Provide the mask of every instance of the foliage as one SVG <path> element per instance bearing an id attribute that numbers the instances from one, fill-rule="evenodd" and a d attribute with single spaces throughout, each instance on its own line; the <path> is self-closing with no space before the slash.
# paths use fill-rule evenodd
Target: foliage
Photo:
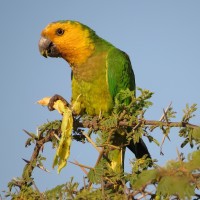
<path id="1" fill-rule="evenodd" d="M 190 120 L 195 116 L 194 113 L 197 109 L 196 104 L 190 106 L 186 105 L 181 122 L 175 122 L 171 121 L 176 117 L 171 105 L 164 111 L 160 121 L 149 120 L 145 119 L 145 113 L 152 104 L 150 100 L 153 94 L 149 91 L 138 88 L 140 95 L 136 98 L 134 92 L 127 90 L 122 91 L 115 97 L 115 106 L 111 115 L 106 117 L 77 116 L 73 116 L 73 126 L 72 139 L 81 142 L 90 142 L 99 153 L 96 163 L 92 167 L 76 162 L 75 165 L 77 165 L 87 174 L 84 180 L 84 184 L 74 182 L 73 176 L 69 182 L 65 183 L 43 193 L 39 192 L 32 176 L 33 168 L 38 167 L 45 171 L 43 164 L 44 157 L 40 153 L 41 149 L 44 148 L 47 142 L 51 142 L 53 148 L 58 148 L 60 139 L 62 136 L 62 121 L 58 120 L 44 124 L 38 128 L 38 134 L 31 133 L 25 131 L 29 136 L 25 146 L 36 145 L 29 161 L 25 160 L 26 164 L 23 171 L 22 177 L 13 179 L 8 185 L 8 191 L 6 195 L 12 197 L 12 199 L 85 199 L 117 199 L 140 199 L 144 198 L 149 199 L 199 199 L 200 195 L 196 194 L 200 186 L 200 153 L 199 149 L 200 141 L 200 127 L 190 124 Z M 114 166 L 113 160 L 119 161 L 116 152 L 123 156 L 123 149 L 128 145 L 130 140 L 133 138 L 136 144 L 141 137 L 147 137 L 149 141 L 159 145 L 159 142 L 152 135 L 153 129 L 160 129 L 164 138 L 169 137 L 170 131 L 174 127 L 179 128 L 179 136 L 184 138 L 181 148 L 188 144 L 196 149 L 191 153 L 185 159 L 183 155 L 178 153 L 178 159 L 169 161 L 162 167 L 157 165 L 156 161 L 144 156 L 140 159 L 135 159 L 131 161 L 132 172 L 125 172 L 119 167 Z M 113 143 L 113 138 L 115 138 L 117 133 L 121 140 Z M 93 137 L 97 141 L 92 141 Z"/>

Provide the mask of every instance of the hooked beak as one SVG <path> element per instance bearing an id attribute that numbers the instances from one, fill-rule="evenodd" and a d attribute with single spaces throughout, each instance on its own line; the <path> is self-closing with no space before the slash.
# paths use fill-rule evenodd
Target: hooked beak
<path id="1" fill-rule="evenodd" d="M 50 40 L 42 36 L 39 41 L 38 47 L 39 45 L 39 50 L 42 56 L 44 56 L 46 59 L 49 55 L 49 57 L 61 57 L 61 54 L 54 43 Z"/>

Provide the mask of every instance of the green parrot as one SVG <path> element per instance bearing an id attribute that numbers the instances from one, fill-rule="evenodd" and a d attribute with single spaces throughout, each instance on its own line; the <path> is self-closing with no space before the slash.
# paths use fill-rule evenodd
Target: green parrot
<path id="1" fill-rule="evenodd" d="M 92 29 L 87 26 L 76 21 L 67 20 L 63 20 L 48 24 L 43 30 L 39 42 L 39 49 L 41 54 L 45 57 L 60 57 L 68 62 L 72 70 L 72 105 L 75 101 L 77 105 L 74 111 L 78 114 L 87 114 L 91 116 L 99 115 L 104 116 L 108 115 L 112 112 L 115 97 L 120 90 L 130 89 L 131 91 L 135 91 L 135 76 L 128 55 L 97 35 Z M 127 146 L 135 155 L 137 159 L 146 154 L 150 159 L 151 157 L 145 144 L 141 138 L 137 144 L 132 139 Z M 117 153 L 113 156 L 115 152 L 111 152 L 114 161 L 111 161 L 113 166 L 117 167 L 119 160 L 124 160 L 123 151 Z M 120 145 L 120 136 L 118 135 L 113 141 L 113 145 Z M 124 166 L 122 162 L 120 166 Z"/>

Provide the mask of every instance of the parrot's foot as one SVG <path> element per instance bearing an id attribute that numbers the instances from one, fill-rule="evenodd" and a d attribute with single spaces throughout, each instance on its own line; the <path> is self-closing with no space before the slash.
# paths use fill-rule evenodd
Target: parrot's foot
<path id="1" fill-rule="evenodd" d="M 51 98 L 48 104 L 48 109 L 51 111 L 55 110 L 53 106 L 54 106 L 54 102 L 58 101 L 56 100 L 61 100 L 68 108 L 70 105 L 63 97 L 57 94 L 56 94 L 52 97 Z"/>

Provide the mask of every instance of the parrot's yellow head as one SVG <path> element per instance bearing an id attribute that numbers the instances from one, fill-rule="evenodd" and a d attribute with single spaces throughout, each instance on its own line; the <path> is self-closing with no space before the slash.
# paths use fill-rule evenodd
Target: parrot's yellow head
<path id="1" fill-rule="evenodd" d="M 41 54 L 45 57 L 61 57 L 63 58 L 72 65 L 77 65 L 82 63 L 86 61 L 89 56 L 93 53 L 94 49 L 94 44 L 93 40 L 95 36 L 95 32 L 93 30 L 86 26 L 78 22 L 74 21 L 71 21 L 66 20 L 62 21 L 59 21 L 51 23 L 44 28 L 41 34 L 41 37 L 39 41 L 39 49 Z"/>

